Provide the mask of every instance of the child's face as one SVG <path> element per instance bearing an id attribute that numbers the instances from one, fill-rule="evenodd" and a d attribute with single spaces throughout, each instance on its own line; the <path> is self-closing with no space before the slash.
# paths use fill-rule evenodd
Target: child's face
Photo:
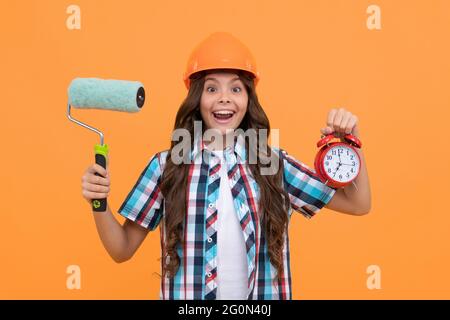
<path id="1" fill-rule="evenodd" d="M 200 112 L 207 129 L 218 129 L 224 136 L 227 129 L 237 129 L 247 111 L 248 99 L 248 94 L 243 83 L 236 74 L 232 73 L 221 72 L 219 73 L 213 73 L 206 75 L 205 82 L 200 103 Z"/>

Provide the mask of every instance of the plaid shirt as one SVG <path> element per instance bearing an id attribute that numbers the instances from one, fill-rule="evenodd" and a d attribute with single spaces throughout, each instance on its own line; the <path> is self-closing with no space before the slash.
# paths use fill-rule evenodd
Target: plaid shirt
<path id="1" fill-rule="evenodd" d="M 177 249 L 180 259 L 180 266 L 174 278 L 165 277 L 161 279 L 160 299 L 216 299 L 217 283 L 217 234 L 216 225 L 218 213 L 216 207 L 219 194 L 220 178 L 218 174 L 220 167 L 220 159 L 208 150 L 200 139 L 196 139 L 191 152 L 192 159 L 198 160 L 197 156 L 202 155 L 201 161 L 195 161 L 189 165 L 187 210 L 186 210 L 183 246 L 179 245 Z M 292 299 L 289 242 L 289 236 L 285 232 L 283 253 L 284 267 L 281 281 L 276 278 L 276 270 L 270 262 L 266 240 L 258 217 L 259 186 L 253 178 L 246 162 L 247 158 L 243 143 L 235 143 L 232 151 L 230 146 L 224 152 L 229 180 L 232 192 L 234 207 L 240 223 L 246 245 L 248 268 L 248 299 Z M 168 150 L 157 153 L 153 156 L 119 209 L 120 214 L 146 228 L 153 231 L 164 219 L 164 199 L 159 187 Z M 290 221 L 293 209 L 310 218 L 330 201 L 336 190 L 322 183 L 314 171 L 288 154 L 283 149 L 271 148 L 282 156 L 284 166 L 283 185 L 289 196 L 291 206 L 288 211 Z M 165 236 L 162 222 L 160 230 L 162 247 Z"/>

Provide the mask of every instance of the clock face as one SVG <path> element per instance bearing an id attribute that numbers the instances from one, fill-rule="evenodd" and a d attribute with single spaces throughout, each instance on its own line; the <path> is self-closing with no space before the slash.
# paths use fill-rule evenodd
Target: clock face
<path id="1" fill-rule="evenodd" d="M 360 169 L 359 157 L 353 149 L 349 147 L 343 145 L 339 145 L 330 148 L 325 155 L 323 159 L 323 164 L 324 170 L 330 179 L 343 183 L 349 182 L 354 179 L 357 175 Z"/>

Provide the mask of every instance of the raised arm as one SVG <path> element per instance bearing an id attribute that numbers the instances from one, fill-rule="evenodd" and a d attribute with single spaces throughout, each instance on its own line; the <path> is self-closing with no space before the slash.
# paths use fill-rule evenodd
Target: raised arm
<path id="1" fill-rule="evenodd" d="M 356 188 L 352 183 L 343 188 L 337 190 L 333 197 L 325 207 L 338 212 L 355 215 L 363 215 L 369 213 L 371 208 L 371 192 L 367 168 L 362 149 L 356 149 L 361 159 L 361 166 L 359 175 L 354 181 Z M 338 110 L 334 109 L 330 110 L 327 120 L 327 127 L 321 129 L 322 134 L 328 134 L 335 132 L 343 136 L 345 134 L 351 134 L 359 138 L 360 136 L 358 125 L 358 118 L 350 112 L 342 108 Z"/>
<path id="2" fill-rule="evenodd" d="M 104 247 L 113 260 L 118 263 L 124 262 L 132 258 L 132 257 L 147 235 L 149 230 L 127 219 L 122 226 L 112 213 L 108 204 L 106 211 L 102 212 L 92 212 L 98 233 Z M 92 208 L 91 203 L 92 199 L 108 198 L 110 182 L 108 171 L 96 163 L 87 169 L 82 179 L 82 192 L 83 196 Z M 96 176 L 95 172 L 96 172 L 103 176 Z"/>

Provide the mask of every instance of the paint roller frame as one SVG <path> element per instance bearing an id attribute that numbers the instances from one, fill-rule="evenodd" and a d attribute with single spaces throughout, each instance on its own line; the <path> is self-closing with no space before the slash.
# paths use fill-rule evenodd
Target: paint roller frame
<path id="1" fill-rule="evenodd" d="M 106 165 L 109 148 L 104 142 L 104 136 L 103 132 L 95 128 L 72 117 L 71 112 L 72 107 L 70 102 L 72 99 L 70 92 L 75 81 L 90 81 L 108 83 L 106 82 L 125 83 L 130 83 L 132 82 L 121 80 L 107 80 L 96 78 L 78 78 L 73 80 L 69 88 L 69 101 L 67 104 L 67 115 L 68 119 L 76 124 L 81 126 L 100 135 L 100 144 L 96 144 L 94 148 L 95 154 L 95 163 L 106 169 Z M 141 83 L 136 93 L 136 105 L 138 109 L 128 112 L 134 112 L 138 111 L 143 107 L 145 100 L 145 89 Z M 107 199 L 92 199 L 92 208 L 94 212 L 104 212 L 107 208 Z M 124 109 L 120 109 L 116 107 L 106 106 L 98 107 L 91 107 L 83 106 L 79 108 L 85 108 L 116 111 L 127 111 Z M 95 173 L 97 177 L 102 175 Z M 76 108 L 80 107 L 74 106 Z"/>

